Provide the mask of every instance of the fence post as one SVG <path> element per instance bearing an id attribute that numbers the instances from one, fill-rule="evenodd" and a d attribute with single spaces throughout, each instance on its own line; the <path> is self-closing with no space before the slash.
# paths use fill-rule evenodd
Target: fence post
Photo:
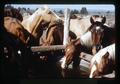
<path id="1" fill-rule="evenodd" d="M 63 44 L 65 47 L 68 43 L 69 39 L 69 33 L 70 19 L 70 9 L 66 8 L 64 14 L 65 17 L 64 22 L 64 31 Z M 66 66 L 65 61 L 66 63 L 66 58 L 65 55 L 62 63 L 61 62 L 61 67 L 64 69 Z"/>
<path id="2" fill-rule="evenodd" d="M 64 13 L 65 17 L 64 22 L 64 32 L 63 45 L 67 45 L 68 43 L 68 39 L 69 41 L 68 36 L 69 38 L 69 32 L 70 20 L 70 9 L 66 8 Z"/>

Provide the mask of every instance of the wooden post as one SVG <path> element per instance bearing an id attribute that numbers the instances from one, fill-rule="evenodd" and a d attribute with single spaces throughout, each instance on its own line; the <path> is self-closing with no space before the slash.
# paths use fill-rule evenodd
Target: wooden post
<path id="1" fill-rule="evenodd" d="M 65 47 L 68 43 L 69 37 L 69 33 L 70 19 L 70 9 L 66 8 L 68 9 L 65 9 L 64 16 L 65 17 L 64 22 L 64 33 L 63 40 L 63 44 Z M 64 55 L 64 58 L 61 64 L 61 68 L 63 68 L 63 70 L 66 66 L 66 62 L 65 64 L 66 60 L 66 57 Z"/>
<path id="2" fill-rule="evenodd" d="M 67 45 L 68 43 L 69 32 L 70 20 L 70 9 L 66 8 L 68 9 L 65 9 L 65 13 L 64 26 L 64 32 L 63 45 Z"/>

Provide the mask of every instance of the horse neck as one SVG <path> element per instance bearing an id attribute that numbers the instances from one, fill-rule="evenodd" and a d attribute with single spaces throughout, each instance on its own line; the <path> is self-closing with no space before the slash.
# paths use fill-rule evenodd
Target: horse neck
<path id="1" fill-rule="evenodd" d="M 37 11 L 34 13 L 26 19 L 22 21 L 22 25 L 29 31 L 30 34 L 32 32 L 34 28 L 37 24 L 39 21 L 41 17 L 41 14 L 36 14 L 39 12 Z"/>
<path id="2" fill-rule="evenodd" d="M 113 60 L 114 63 L 115 61 L 115 44 L 116 43 L 112 44 L 111 45 L 107 47 L 107 49 L 109 53 L 110 54 L 109 59 Z"/>
<path id="3" fill-rule="evenodd" d="M 103 47 L 105 47 L 110 45 L 115 42 L 115 29 L 113 28 L 109 28 L 111 27 L 104 26 L 104 33 L 103 37 L 102 42 Z"/>
<path id="4" fill-rule="evenodd" d="M 81 36 L 80 39 L 81 45 L 85 45 L 87 47 L 92 47 L 93 43 L 92 38 L 92 34 L 89 30 L 88 32 Z"/>
<path id="5" fill-rule="evenodd" d="M 93 72 L 98 69 L 97 68 L 94 64 L 92 67 L 91 65 L 91 69 L 89 77 L 92 78 L 93 78 Z"/>
<path id="6" fill-rule="evenodd" d="M 59 19 L 63 21 L 60 17 L 51 10 L 50 10 L 53 15 L 58 19 Z"/>
<path id="7" fill-rule="evenodd" d="M 83 19 L 78 20 L 80 19 L 71 19 L 70 22 L 71 23 L 70 26 L 70 30 L 76 34 L 77 38 L 78 38 L 83 35 L 87 32 L 89 27 L 90 27 L 91 23 L 90 24 L 89 18 L 81 18 Z M 87 23 L 87 24 L 86 25 L 86 23 Z"/>
<path id="8" fill-rule="evenodd" d="M 106 52 L 109 52 L 110 56 L 109 54 L 109 59 L 112 59 L 114 63 L 115 59 L 115 44 L 113 44 L 111 45 L 106 47 L 98 51 L 100 52 L 96 53 L 94 57 L 92 58 L 91 63 L 92 63 L 96 60 L 97 63 L 100 63 L 100 58 L 101 60 L 102 56 L 104 56 Z"/>

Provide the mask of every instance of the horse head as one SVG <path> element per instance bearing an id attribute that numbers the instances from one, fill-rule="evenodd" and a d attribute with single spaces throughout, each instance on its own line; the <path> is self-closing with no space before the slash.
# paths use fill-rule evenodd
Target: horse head
<path id="1" fill-rule="evenodd" d="M 91 65 L 91 72 L 89 77 L 92 78 L 96 78 L 102 75 L 107 74 L 111 72 L 112 72 L 113 69 L 111 61 L 112 62 L 111 58 L 110 60 L 109 57 L 110 56 L 109 52 L 106 52 L 101 58 L 99 64 L 97 61 L 93 61 L 95 62 Z"/>
<path id="2" fill-rule="evenodd" d="M 75 67 L 79 65 L 80 60 L 79 56 L 80 52 L 79 48 L 80 50 L 80 45 L 75 46 L 77 45 L 76 44 L 79 39 L 75 39 L 77 40 L 73 40 L 66 46 L 65 51 L 65 55 L 62 63 L 61 66 L 63 69 L 66 69 L 69 65 L 70 64 L 73 62 L 73 67 Z"/>
<path id="3" fill-rule="evenodd" d="M 92 41 L 93 41 L 93 54 L 94 54 L 102 48 L 101 43 L 104 35 L 104 23 L 106 22 L 106 17 L 102 16 L 95 15 L 90 18 L 91 25 L 89 30 L 91 31 L 92 34 Z M 94 50 L 94 49 L 96 49 Z M 94 52 L 95 51 L 95 52 Z"/>
<path id="4" fill-rule="evenodd" d="M 4 27 L 6 30 L 8 32 L 14 37 L 17 39 L 21 40 L 23 43 L 27 44 L 28 43 L 27 39 L 29 36 L 33 39 L 29 32 L 23 27 L 21 23 L 22 19 L 23 19 L 21 14 L 20 14 L 19 10 L 18 10 L 14 8 L 5 8 L 4 13 Z"/>

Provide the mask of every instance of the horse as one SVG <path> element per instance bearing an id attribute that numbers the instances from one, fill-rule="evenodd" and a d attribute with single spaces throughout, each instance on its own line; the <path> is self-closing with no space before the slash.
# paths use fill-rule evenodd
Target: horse
<path id="1" fill-rule="evenodd" d="M 108 26 L 104 23 L 106 22 L 106 17 L 97 15 L 93 15 L 92 17 L 89 17 L 78 19 L 79 18 L 75 19 L 70 19 L 70 28 L 69 37 L 70 41 L 73 39 L 79 38 L 83 35 L 90 30 L 91 30 L 92 34 L 94 31 L 94 34 L 92 38 L 94 39 L 95 38 L 94 36 L 98 34 L 95 34 L 95 30 L 96 32 L 97 33 L 102 32 L 105 28 L 104 34 L 105 32 L 105 37 L 102 36 L 101 35 L 101 39 L 103 37 L 103 41 L 102 42 L 103 46 L 106 46 L 106 43 L 108 46 L 108 43 L 105 42 L 110 42 L 109 45 L 111 43 L 110 39 L 112 39 L 112 42 L 115 36 L 114 31 L 115 33 L 114 28 L 109 28 L 108 30 Z M 51 42 L 47 41 L 46 43 L 48 44 L 52 43 L 50 44 L 54 44 L 55 41 L 56 43 L 55 39 L 56 40 L 60 38 L 61 39 L 60 41 L 61 43 L 59 44 L 62 44 L 63 38 L 63 24 L 64 23 L 60 24 L 60 29 L 59 26 L 56 30 L 56 31 L 51 32 L 51 34 L 47 34 L 46 37 L 47 38 L 47 37 L 51 37 L 52 40 L 53 39 L 54 39 L 54 41 L 51 40 Z M 98 49 L 96 49 L 96 47 L 93 48 L 93 51 L 95 55 L 96 50 L 98 51 L 101 46 L 99 45 L 94 45 L 98 47 Z M 107 33 L 111 32 L 113 35 L 113 39 L 110 37 L 112 37 L 110 33 L 110 35 Z M 57 34 L 55 35 L 57 38 L 57 39 L 52 38 L 53 37 L 54 37 L 54 34 L 53 33 Z M 97 25 L 101 27 L 101 28 L 100 30 L 98 26 L 97 29 L 96 26 L 97 26 Z M 105 38 L 106 36 L 108 38 Z M 97 38 L 96 41 L 98 40 L 99 41 Z M 93 24 L 94 26 L 92 26 Z M 94 29 L 93 27 L 94 27 L 95 27 Z M 98 37 L 97 35 L 96 37 Z M 49 40 L 50 38 L 48 38 Z M 58 40 L 57 42 L 59 42 Z M 107 41 L 108 40 L 110 41 Z"/>
<path id="2" fill-rule="evenodd" d="M 22 26 L 20 21 L 17 19 L 13 17 L 6 16 L 5 18 L 4 16 L 4 27 L 7 31 L 8 32 L 12 34 L 15 38 L 16 39 L 20 39 L 26 46 L 35 45 L 36 44 L 35 41 L 34 37 Z M 30 40 L 26 40 L 28 39 L 29 36 L 30 38 Z"/>
<path id="3" fill-rule="evenodd" d="M 71 18 L 70 21 L 70 31 L 72 31 L 77 37 L 78 38 L 87 32 L 89 27 L 91 24 L 90 19 L 89 21 L 90 17 L 85 17 L 87 18 L 79 18 L 81 19 L 77 18 L 75 19 Z M 87 23 L 87 24 L 86 25 L 86 23 Z"/>
<path id="4" fill-rule="evenodd" d="M 28 30 L 29 33 L 33 35 L 37 42 L 37 46 L 38 45 L 44 44 L 43 43 L 46 39 L 46 37 L 41 38 L 43 34 L 44 30 L 47 30 L 44 32 L 48 32 L 48 30 L 55 29 L 52 27 L 56 27 L 54 28 L 59 27 L 57 25 L 63 21 L 52 11 L 48 8 L 46 7 L 42 7 L 44 8 L 40 8 L 36 10 L 33 14 L 26 19 L 25 18 L 22 22 L 23 27 L 24 25 L 24 29 L 25 27 L 27 31 Z M 41 41 L 42 40 L 44 41 Z"/>
<path id="5" fill-rule="evenodd" d="M 36 45 L 36 43 L 35 39 L 24 27 L 21 23 L 23 20 L 22 13 L 21 15 L 20 11 L 15 8 L 5 8 L 4 11 L 4 27 L 7 31 L 8 32 L 12 34 L 15 38 L 15 39 L 19 39 L 20 40 L 27 46 Z"/>
<path id="6" fill-rule="evenodd" d="M 19 73 L 21 74 L 17 77 L 15 77 L 15 78 L 27 76 L 28 71 L 27 71 L 30 67 L 33 60 L 32 56 L 33 58 L 32 54 L 33 55 L 29 47 L 27 46 L 34 45 L 37 43 L 34 44 L 34 39 L 32 35 L 21 25 L 22 18 L 18 17 L 18 15 L 23 16 L 16 10 L 18 9 L 12 8 L 8 8 L 6 9 L 5 7 L 4 14 L 4 25 L 3 25 L 4 27 L 0 29 L 3 29 L 2 34 L 2 43 L 0 44 L 3 44 L 3 55 L 5 55 L 6 59 L 5 58 L 5 62 L 6 60 L 5 65 L 6 63 L 5 67 L 9 66 L 8 69 L 9 71 L 9 68 L 13 68 L 14 69 L 13 67 L 15 67 L 18 69 L 16 70 L 14 71 L 17 72 L 17 73 L 16 76 Z M 26 41 L 29 36 L 30 38 L 30 40 L 28 41 Z M 14 75 L 14 74 L 10 72 L 11 74 L 10 76 Z M 19 70 L 21 71 L 19 72 L 16 71 Z M 28 58 L 29 55 L 29 60 Z M 20 76 L 21 75 L 23 76 Z"/>
<path id="7" fill-rule="evenodd" d="M 114 31 L 106 26 L 104 24 L 106 20 L 106 18 L 102 16 L 99 16 L 103 18 L 101 19 L 100 17 L 100 20 L 98 15 L 95 15 L 91 17 L 90 20 L 90 21 L 92 25 L 88 28 L 88 32 L 87 32 L 84 34 L 79 38 L 71 42 L 66 46 L 64 59 L 62 65 L 61 63 L 61 67 L 64 69 L 68 67 L 67 66 L 73 61 L 73 65 L 75 66 L 79 66 L 80 61 L 79 54 L 80 56 L 80 52 L 86 52 L 91 54 L 91 53 L 95 54 L 97 52 L 102 48 L 110 44 L 111 43 L 115 42 L 112 40 L 111 41 L 110 40 L 112 36 L 108 36 L 112 33 L 114 33 Z M 94 50 L 92 50 L 95 45 L 96 49 L 94 53 Z M 106 43 L 105 41 L 108 41 L 106 42 L 110 41 L 109 42 L 109 43 L 108 43 Z M 106 44 L 105 46 L 104 43 L 105 42 Z M 110 31 L 112 32 L 107 32 Z M 114 38 L 115 40 L 115 37 Z"/>
<path id="8" fill-rule="evenodd" d="M 105 75 L 111 73 L 112 73 L 115 68 L 115 43 L 112 44 L 102 49 L 97 53 L 95 54 L 90 63 L 90 73 L 89 78 L 97 78 L 99 76 Z"/>

